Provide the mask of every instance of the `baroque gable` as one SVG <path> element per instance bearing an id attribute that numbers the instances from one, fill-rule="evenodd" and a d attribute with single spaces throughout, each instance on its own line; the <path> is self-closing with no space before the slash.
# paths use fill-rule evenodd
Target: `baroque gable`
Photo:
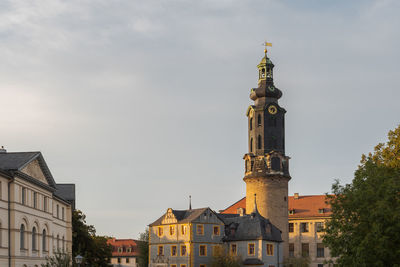
<path id="1" fill-rule="evenodd" d="M 169 208 L 162 221 L 162 224 L 170 224 L 177 223 L 177 221 L 178 221 L 171 208 Z"/>

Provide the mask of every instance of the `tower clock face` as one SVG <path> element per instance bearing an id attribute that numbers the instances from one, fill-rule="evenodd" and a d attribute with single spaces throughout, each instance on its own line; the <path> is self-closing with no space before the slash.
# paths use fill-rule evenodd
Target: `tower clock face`
<path id="1" fill-rule="evenodd" d="M 275 90 L 274 86 L 270 86 L 268 87 L 269 91 L 273 92 Z"/>
<path id="2" fill-rule="evenodd" d="M 273 105 L 272 105 L 268 108 L 268 112 L 273 115 L 277 113 L 277 107 Z"/>

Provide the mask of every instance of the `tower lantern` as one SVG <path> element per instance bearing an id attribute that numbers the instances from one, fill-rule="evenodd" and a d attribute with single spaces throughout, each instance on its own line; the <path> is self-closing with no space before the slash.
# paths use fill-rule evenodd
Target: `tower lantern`
<path id="1" fill-rule="evenodd" d="M 250 98 L 255 102 L 248 109 L 246 114 L 248 118 L 248 137 L 249 151 L 244 155 L 245 165 L 245 173 L 244 180 L 246 184 L 246 213 L 251 213 L 256 194 L 257 198 L 257 207 L 260 213 L 263 217 L 267 218 L 282 231 L 282 237 L 284 241 L 284 256 L 288 256 L 288 183 L 291 178 L 289 172 L 289 158 L 285 154 L 285 116 L 286 110 L 279 105 L 278 101 L 282 95 L 282 91 L 275 87 L 273 79 L 273 71 L 274 65 L 267 55 L 267 51 L 265 48 L 265 55 L 257 66 L 259 71 L 258 87 L 251 89 Z M 269 43 L 265 43 L 264 46 L 273 46 Z"/>

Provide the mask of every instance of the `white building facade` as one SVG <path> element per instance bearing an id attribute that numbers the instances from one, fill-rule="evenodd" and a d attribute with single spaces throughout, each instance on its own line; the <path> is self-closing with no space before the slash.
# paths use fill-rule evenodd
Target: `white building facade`
<path id="1" fill-rule="evenodd" d="M 57 251 L 72 254 L 72 216 L 73 202 L 70 197 L 66 197 L 65 192 L 69 192 L 69 196 L 74 196 L 75 185 L 62 185 L 63 190 L 59 190 L 40 152 L 18 152 L 8 153 L 4 150 L 0 150 L 0 266 L 17 267 L 37 267 L 46 262 L 46 257 L 51 256 Z"/>

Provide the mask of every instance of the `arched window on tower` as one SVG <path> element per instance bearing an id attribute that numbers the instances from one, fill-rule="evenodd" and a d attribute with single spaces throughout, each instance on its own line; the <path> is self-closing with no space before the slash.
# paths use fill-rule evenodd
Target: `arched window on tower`
<path id="1" fill-rule="evenodd" d="M 273 157 L 271 160 L 271 169 L 275 171 L 280 171 L 281 169 L 280 162 L 280 158 L 278 157 Z"/>
<path id="2" fill-rule="evenodd" d="M 252 130 L 253 126 L 252 128 L 253 124 L 253 118 L 250 118 L 249 125 L 249 129 Z"/>
<path id="3" fill-rule="evenodd" d="M 250 141 L 250 152 L 253 152 L 253 138 L 251 138 Z"/>
<path id="4" fill-rule="evenodd" d="M 262 140 L 261 135 L 258 135 L 258 139 L 257 143 L 258 149 L 261 149 L 262 147 Z"/>
<path id="5" fill-rule="evenodd" d="M 261 126 L 262 123 L 261 114 L 258 114 L 257 121 L 258 126 Z"/>
<path id="6" fill-rule="evenodd" d="M 262 68 L 261 71 L 261 78 L 265 78 L 265 68 Z"/>

